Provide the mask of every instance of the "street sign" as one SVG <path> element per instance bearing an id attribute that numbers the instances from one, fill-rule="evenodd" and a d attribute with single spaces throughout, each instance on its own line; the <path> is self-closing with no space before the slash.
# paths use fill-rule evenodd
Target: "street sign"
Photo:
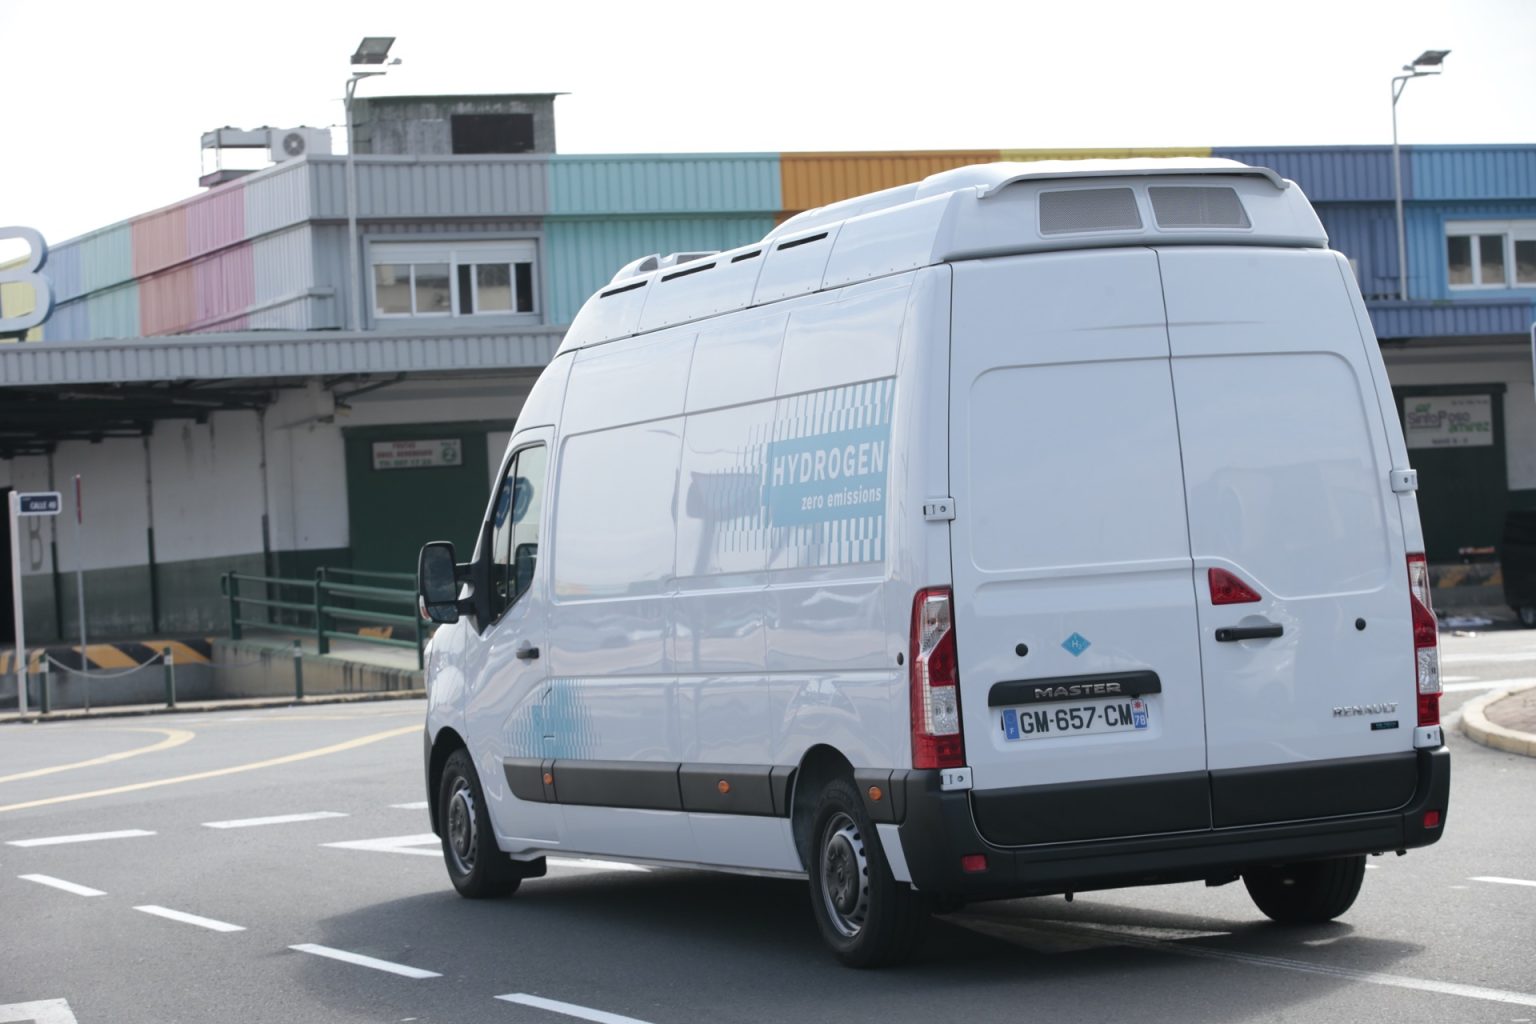
<path id="1" fill-rule="evenodd" d="M 57 515 L 61 509 L 61 496 L 59 492 L 22 492 L 18 494 L 18 516 L 34 516 Z"/>

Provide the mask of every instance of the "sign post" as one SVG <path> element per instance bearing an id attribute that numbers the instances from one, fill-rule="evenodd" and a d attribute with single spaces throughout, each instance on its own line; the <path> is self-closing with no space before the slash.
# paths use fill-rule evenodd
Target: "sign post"
<path id="1" fill-rule="evenodd" d="M 75 547 L 76 551 L 77 612 L 80 637 L 80 666 L 84 683 L 84 704 L 86 713 L 90 713 L 90 687 L 89 662 L 87 654 L 87 626 L 85 612 L 85 599 L 83 583 L 83 570 L 84 554 L 81 533 L 83 522 L 83 493 L 81 476 L 77 473 L 74 477 L 76 505 Z"/>
<path id="2" fill-rule="evenodd" d="M 58 515 L 61 507 L 61 495 L 57 492 L 26 492 L 12 491 L 9 497 L 9 518 L 11 546 L 12 583 L 14 607 L 15 649 L 13 666 L 17 683 L 19 715 L 25 716 L 27 712 L 27 693 L 26 689 L 27 669 L 25 656 L 24 615 L 20 551 L 19 518 L 26 516 Z"/>

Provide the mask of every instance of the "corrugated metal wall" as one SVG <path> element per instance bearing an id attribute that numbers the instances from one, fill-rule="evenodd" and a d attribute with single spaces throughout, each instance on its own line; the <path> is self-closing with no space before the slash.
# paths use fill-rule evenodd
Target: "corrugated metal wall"
<path id="1" fill-rule="evenodd" d="M 1523 202 L 1441 203 L 1412 203 L 1405 208 L 1405 226 L 1409 275 L 1409 297 L 1416 299 L 1464 299 L 1486 294 L 1478 291 L 1451 290 L 1448 283 L 1446 241 L 1446 221 L 1527 218 L 1536 218 L 1536 197 Z"/>
<path id="2" fill-rule="evenodd" d="M 718 155 L 552 156 L 548 167 L 550 213 L 564 215 L 624 213 L 698 213 L 771 214 L 782 209 L 779 162 L 777 154 L 722 154 Z"/>
<path id="3" fill-rule="evenodd" d="M 81 252 L 81 285 L 83 292 L 89 293 L 133 280 L 134 274 L 132 227 L 130 223 L 120 223 L 82 237 L 78 242 Z"/>
<path id="4" fill-rule="evenodd" d="M 1417 200 L 1461 200 L 1536 199 L 1536 148 L 1528 145 L 1470 146 L 1416 147 L 1405 151 L 1405 166 L 1411 166 L 1413 187 L 1407 194 Z"/>
<path id="5" fill-rule="evenodd" d="M 1331 247 L 1358 262 L 1359 286 L 1366 298 L 1396 298 L 1398 288 L 1395 219 L 1392 206 L 1383 204 L 1337 204 L 1321 204 L 1316 210 L 1329 236 Z"/>
<path id="6" fill-rule="evenodd" d="M 91 294 L 85 303 L 87 311 L 88 335 L 91 340 L 102 339 L 130 338 L 138 336 L 140 324 L 139 295 L 140 286 L 135 280 L 125 284 Z"/>
<path id="7" fill-rule="evenodd" d="M 244 315 L 255 302 L 255 278 L 252 245 L 244 244 L 195 261 L 193 267 L 195 309 L 193 323 L 198 329 L 238 330 L 245 326 Z"/>
<path id="8" fill-rule="evenodd" d="M 311 215 L 311 177 L 307 160 L 286 163 L 243 180 L 245 238 L 258 237 L 282 228 L 307 221 Z"/>
<path id="9" fill-rule="evenodd" d="M 132 240 L 133 274 L 140 278 L 183 262 L 189 256 L 185 204 L 180 204 L 131 220 Z"/>
<path id="10" fill-rule="evenodd" d="M 970 150 L 966 151 L 936 151 L 905 154 L 813 152 L 782 154 L 780 158 L 782 185 L 782 210 L 787 213 L 799 212 L 863 194 L 918 181 L 932 174 L 973 164 L 995 162 L 1001 158 L 1001 150 Z"/>
<path id="11" fill-rule="evenodd" d="M 1000 160 L 1012 161 L 1147 158 L 1193 157 L 1210 157 L 1212 153 L 1211 147 L 1165 147 L 1161 148 L 1089 148 L 1067 149 L 1005 149 L 1001 151 Z"/>
<path id="12" fill-rule="evenodd" d="M 357 162 L 357 210 L 360 218 L 443 218 L 500 217 L 543 214 L 548 206 L 546 156 L 497 156 L 474 159 L 452 158 L 371 157 Z M 312 216 L 319 219 L 346 219 L 345 159 L 337 158 L 311 158 L 308 163 L 313 186 Z"/>
<path id="13" fill-rule="evenodd" d="M 567 325 L 589 296 L 608 281 L 621 266 L 646 254 L 729 249 L 756 241 L 773 228 L 772 216 L 757 217 L 552 219 L 546 222 L 547 258 L 545 265 L 547 322 Z"/>
<path id="14" fill-rule="evenodd" d="M 1237 160 L 1251 165 L 1267 167 L 1298 183 L 1311 201 L 1319 202 L 1392 201 L 1394 194 L 1391 147 L 1370 147 L 1290 148 L 1244 149 L 1215 147 L 1210 155 Z M 1411 165 L 1405 149 L 1403 163 L 1404 196 L 1411 196 L 1413 181 Z"/>
<path id="15" fill-rule="evenodd" d="M 56 304 L 49 318 L 43 326 L 43 339 L 49 341 L 92 340 L 88 318 L 87 299 L 78 299 L 71 302 Z"/>
<path id="16" fill-rule="evenodd" d="M 197 308 L 194 271 L 191 265 L 184 265 L 140 279 L 140 332 L 144 337 L 172 333 L 193 323 Z"/>
<path id="17" fill-rule="evenodd" d="M 1387 303 L 1374 303 L 1370 312 L 1376 335 L 1382 339 L 1506 335 L 1526 335 L 1536 315 L 1536 305 L 1527 300 L 1493 299 L 1473 299 L 1438 305 Z"/>
<path id="18" fill-rule="evenodd" d="M 192 256 L 203 255 L 245 240 L 245 203 L 243 186 L 237 181 L 214 189 L 186 203 L 187 253 Z"/>

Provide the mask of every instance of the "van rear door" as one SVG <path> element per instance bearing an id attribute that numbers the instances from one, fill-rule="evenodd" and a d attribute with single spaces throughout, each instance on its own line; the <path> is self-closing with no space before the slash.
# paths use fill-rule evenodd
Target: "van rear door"
<path id="1" fill-rule="evenodd" d="M 1343 259 L 1328 250 L 1171 247 L 1158 250 L 1166 303 L 1200 625 L 1213 815 L 1216 827 L 1354 813 L 1399 806 L 1414 792 L 1412 737 L 1417 720 L 1414 653 L 1403 524 L 1391 485 L 1387 425 L 1368 361 L 1379 358 L 1355 321 Z M 1216 604 L 1211 570 L 1228 572 L 1252 591 L 1252 600 Z"/>
<path id="2" fill-rule="evenodd" d="M 972 805 L 981 833 L 991 842 L 1007 846 L 1210 828 L 1198 623 L 1161 284 L 1155 252 L 1146 248 L 1028 255 L 953 263 L 950 411 L 951 486 L 957 513 L 951 532 L 955 619 L 966 755 L 973 779 Z"/>

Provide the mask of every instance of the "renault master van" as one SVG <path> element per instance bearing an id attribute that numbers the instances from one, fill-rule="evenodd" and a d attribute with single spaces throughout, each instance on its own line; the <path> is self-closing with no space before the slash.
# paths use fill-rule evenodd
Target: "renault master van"
<path id="1" fill-rule="evenodd" d="M 453 884 L 467 897 L 507 895 L 556 854 L 806 878 L 819 931 L 843 963 L 874 966 L 910 955 L 929 913 L 975 901 L 1184 881 L 1243 882 L 1261 912 L 1279 922 L 1323 922 L 1347 911 L 1360 889 L 1367 855 L 1433 844 L 1445 829 L 1450 769 L 1439 721 L 1437 645 L 1412 471 L 1382 361 L 1354 278 L 1298 187 L 1270 171 L 1219 159 L 990 163 L 796 215 L 758 243 L 728 252 L 638 259 L 587 302 L 524 404 L 470 560 L 435 542 L 420 557 L 422 612 L 442 625 L 430 645 L 425 760 L 430 810 Z"/>

